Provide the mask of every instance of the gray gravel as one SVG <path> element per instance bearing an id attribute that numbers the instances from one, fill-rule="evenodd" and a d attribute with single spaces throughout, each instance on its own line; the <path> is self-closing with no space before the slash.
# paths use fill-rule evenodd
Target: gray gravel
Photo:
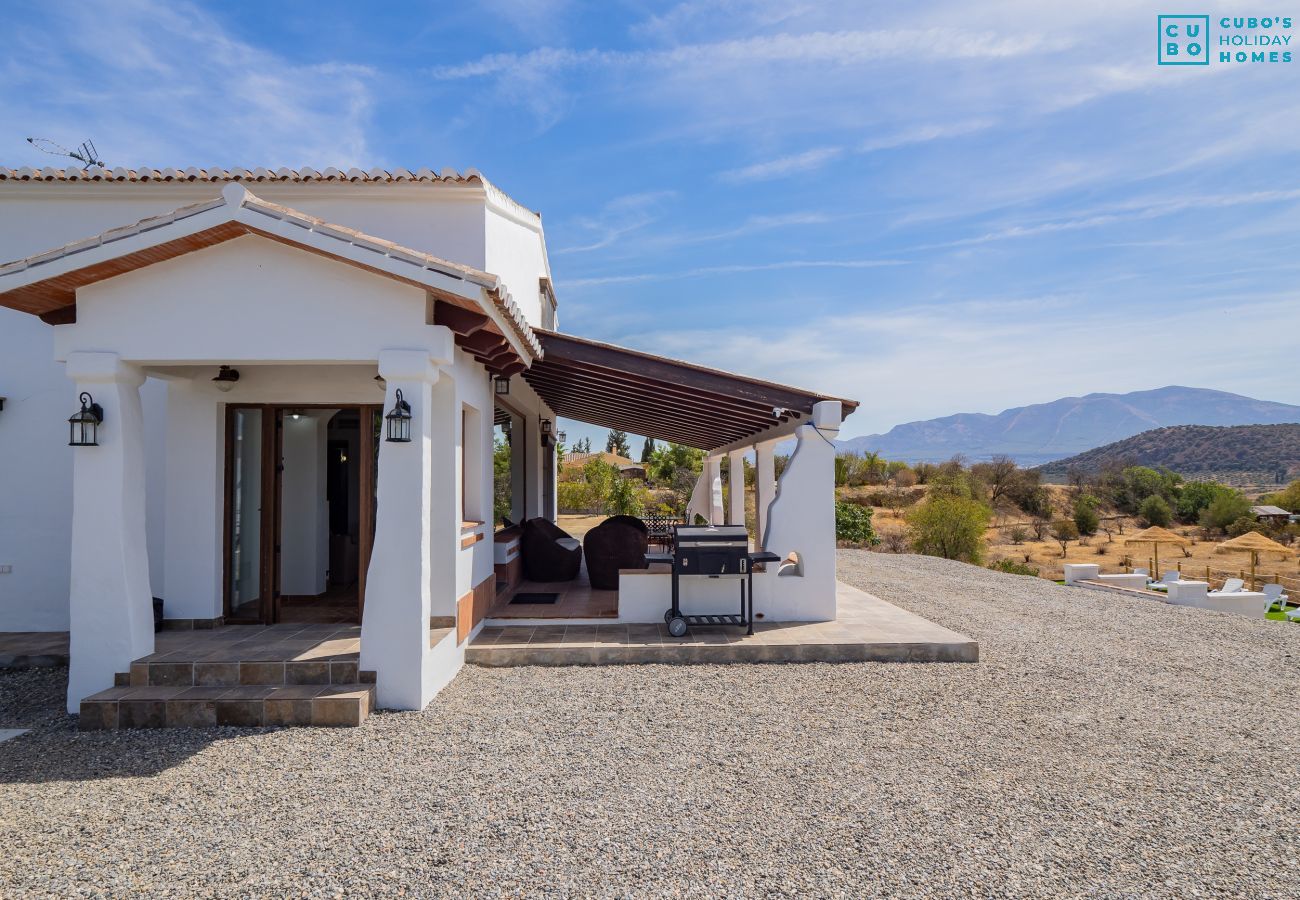
<path id="1" fill-rule="evenodd" d="M 34 729 L 0 748 L 0 896 L 321 896 L 413 895 L 931 896 L 1296 896 L 1300 891 L 1300 627 L 1150 604 L 922 558 L 844 551 L 840 577 L 981 641 L 979 665 L 804 665 L 465 670 L 424 713 L 375 715 L 363 728 L 77 733 L 60 711 L 62 671 L 0 673 L 0 726 Z"/>

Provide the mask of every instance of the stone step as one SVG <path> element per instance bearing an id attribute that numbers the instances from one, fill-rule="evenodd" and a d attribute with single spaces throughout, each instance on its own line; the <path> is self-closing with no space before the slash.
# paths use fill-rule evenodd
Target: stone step
<path id="1" fill-rule="evenodd" d="M 362 724 L 374 706 L 374 684 L 352 684 L 199 686 L 176 685 L 115 687 L 87 697 L 81 702 L 79 727 L 83 730 L 231 726 L 242 727 L 281 726 L 356 726 Z"/>
<path id="2" fill-rule="evenodd" d="M 129 673 L 118 673 L 115 677 L 115 687 L 230 687 L 256 685 L 291 685 L 374 684 L 377 676 L 371 671 L 359 671 L 356 654 L 346 658 L 307 660 L 154 660 L 146 659 L 133 662 Z"/>

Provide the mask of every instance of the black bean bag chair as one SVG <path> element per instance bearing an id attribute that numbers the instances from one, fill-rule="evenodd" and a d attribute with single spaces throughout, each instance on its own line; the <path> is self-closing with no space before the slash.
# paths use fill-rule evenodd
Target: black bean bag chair
<path id="1" fill-rule="evenodd" d="M 647 525 L 637 517 L 620 515 L 609 518 L 586 534 L 584 542 L 588 574 L 592 588 L 603 590 L 618 590 L 619 569 L 647 569 L 646 555 L 649 533 Z"/>
<path id="2" fill-rule="evenodd" d="M 525 577 L 534 582 L 556 582 L 571 581 L 579 575 L 582 559 L 582 544 L 548 520 L 540 517 L 524 522 L 521 540 L 521 552 Z"/>

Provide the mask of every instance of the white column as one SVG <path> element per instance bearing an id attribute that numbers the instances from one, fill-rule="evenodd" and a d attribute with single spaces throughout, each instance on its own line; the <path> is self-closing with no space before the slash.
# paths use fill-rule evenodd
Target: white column
<path id="1" fill-rule="evenodd" d="M 757 532 L 755 542 L 756 547 L 766 548 L 768 516 L 769 507 L 775 495 L 776 484 L 774 455 L 777 441 L 767 441 L 755 445 L 755 490 L 757 525 Z"/>
<path id="2" fill-rule="evenodd" d="M 745 489 L 744 466 L 744 451 L 733 451 L 728 454 L 729 473 L 727 478 L 729 487 L 727 525 L 745 525 Z"/>
<path id="3" fill-rule="evenodd" d="M 393 410 L 398 389 L 411 408 L 411 442 L 404 443 L 381 440 L 378 465 L 374 543 L 367 574 L 361 642 L 360 669 L 377 672 L 377 705 L 384 708 L 421 709 L 427 701 L 423 687 L 424 657 L 428 651 L 432 580 L 434 440 L 448 441 L 453 421 L 436 422 L 432 396 L 440 374 L 426 350 L 384 350 L 379 353 L 378 368 L 387 383 L 384 412 Z M 454 443 L 450 453 L 440 452 L 439 466 L 446 467 L 446 457 L 455 458 Z"/>
<path id="4" fill-rule="evenodd" d="M 154 651 L 154 635 L 147 546 L 143 416 L 139 389 L 144 380 L 139 368 L 122 363 L 117 354 L 104 352 L 69 352 L 65 372 L 76 383 L 76 392 L 88 392 L 103 409 L 103 421 L 98 430 L 98 446 L 73 448 L 73 499 L 70 598 L 70 666 L 67 699 L 68 712 L 77 712 L 83 697 L 113 686 L 115 673 L 129 671 L 130 662 Z M 67 402 L 69 415 L 77 409 L 75 393 Z"/>
<path id="5" fill-rule="evenodd" d="M 821 401 L 813 406 L 811 421 L 796 429 L 798 444 L 782 476 L 776 497 L 770 508 L 766 549 L 786 558 L 793 555 L 798 564 L 780 566 L 778 577 L 766 579 L 764 595 L 756 593 L 757 609 L 776 621 L 827 621 L 836 618 L 836 572 L 834 440 L 838 433 L 841 417 L 841 404 L 837 401 Z"/>
<path id="6" fill-rule="evenodd" d="M 722 456 L 714 455 L 706 457 L 704 472 L 709 491 L 710 509 L 708 518 L 711 525 L 719 525 L 724 524 L 725 520 L 720 464 Z"/>

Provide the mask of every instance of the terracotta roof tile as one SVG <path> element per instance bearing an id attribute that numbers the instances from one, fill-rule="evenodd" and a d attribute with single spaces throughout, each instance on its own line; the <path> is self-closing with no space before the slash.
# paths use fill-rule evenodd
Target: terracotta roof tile
<path id="1" fill-rule="evenodd" d="M 82 169 L 45 167 L 39 169 L 31 167 L 12 168 L 0 167 L 0 181 L 89 182 L 281 182 L 450 183 L 486 183 L 478 169 L 470 168 L 461 173 L 448 167 L 439 172 L 423 167 L 413 172 L 403 168 L 388 169 L 374 168 L 367 171 L 354 167 L 345 171 L 331 167 L 322 170 L 306 167 L 295 169 L 282 167 L 273 171 L 264 167 L 223 169 L 177 168 L 141 168 L 137 169 L 92 167 Z"/>

